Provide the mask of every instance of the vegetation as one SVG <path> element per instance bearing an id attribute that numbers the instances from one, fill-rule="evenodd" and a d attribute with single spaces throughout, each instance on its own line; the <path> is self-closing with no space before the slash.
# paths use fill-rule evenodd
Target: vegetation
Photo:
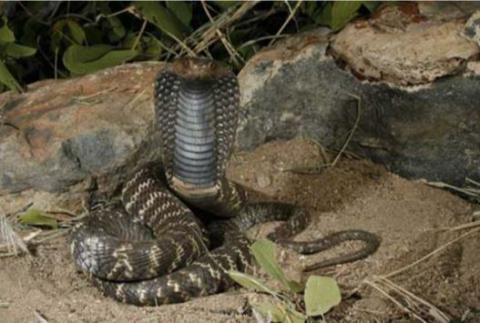
<path id="1" fill-rule="evenodd" d="M 180 56 L 203 56 L 225 61 L 237 70 L 262 47 L 269 45 L 288 34 L 306 31 L 323 25 L 338 30 L 355 17 L 369 14 L 377 6 L 378 2 L 319 2 L 289 1 L 267 2 L 220 1 L 132 2 L 127 1 L 109 2 L 73 2 L 67 1 L 55 2 L 39 1 L 35 2 L 0 2 L 0 92 L 7 90 L 22 91 L 25 84 L 48 78 L 62 78 L 89 73 L 129 61 L 166 60 Z"/>
<path id="2" fill-rule="evenodd" d="M 272 278 L 278 281 L 282 286 L 282 291 L 277 291 L 267 286 L 261 279 L 244 273 L 236 272 L 230 272 L 230 277 L 236 281 L 237 283 L 250 290 L 266 294 L 271 296 L 271 300 L 265 300 L 253 305 L 254 313 L 260 317 L 257 321 L 276 322 L 282 322 L 301 323 L 317 316 L 322 316 L 334 306 L 339 304 L 341 300 L 341 296 L 339 288 L 335 280 L 329 277 L 317 276 L 313 275 L 309 277 L 305 285 L 288 279 L 277 262 L 275 256 L 276 247 L 274 243 L 268 240 L 258 240 L 251 247 L 251 252 L 259 266 Z M 303 299 L 300 299 L 298 293 L 304 293 Z"/>

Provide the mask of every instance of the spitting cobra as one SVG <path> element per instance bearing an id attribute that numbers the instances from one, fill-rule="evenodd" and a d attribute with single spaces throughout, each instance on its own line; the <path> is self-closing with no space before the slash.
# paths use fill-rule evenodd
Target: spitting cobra
<path id="1" fill-rule="evenodd" d="M 269 239 L 303 254 L 312 254 L 331 247 L 347 240 L 362 240 L 365 246 L 357 251 L 312 265 L 307 270 L 358 260 L 372 254 L 379 247 L 379 238 L 374 234 L 360 230 L 341 231 L 314 241 L 298 242 L 289 238 L 306 228 L 310 220 L 308 212 L 300 207 L 276 202 L 250 203 L 245 189 L 225 177 L 225 167 L 231 153 L 238 121 L 239 89 L 236 77 L 228 68 L 217 62 L 196 58 L 183 58 L 175 61 L 158 74 L 154 85 L 155 125 L 160 135 L 163 154 L 161 162 L 141 166 L 124 185 L 120 198 L 95 208 L 73 228 L 70 238 L 72 255 L 77 268 L 86 274 L 104 294 L 123 302 L 140 305 L 156 305 L 186 301 L 193 298 L 222 292 L 235 285 L 227 273 L 232 270 L 246 272 L 252 270 L 252 257 L 249 251 L 250 240 L 245 236 L 245 231 L 255 224 L 270 221 L 283 221 L 270 235 Z"/>

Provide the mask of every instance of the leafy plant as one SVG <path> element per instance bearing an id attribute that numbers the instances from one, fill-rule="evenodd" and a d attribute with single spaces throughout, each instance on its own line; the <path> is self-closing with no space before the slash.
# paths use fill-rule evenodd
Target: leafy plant
<path id="1" fill-rule="evenodd" d="M 259 266 L 271 277 L 281 283 L 283 290 L 279 291 L 273 289 L 269 287 L 259 278 L 246 274 L 233 271 L 229 273 L 230 277 L 240 285 L 250 290 L 271 295 L 274 301 L 265 301 L 261 303 L 252 305 L 255 311 L 272 322 L 289 322 L 296 323 L 305 322 L 309 317 L 322 316 L 326 313 L 333 307 L 339 304 L 341 300 L 341 296 L 339 288 L 335 280 L 329 277 L 317 276 L 312 275 L 308 279 L 305 286 L 297 282 L 288 279 L 276 260 L 275 255 L 276 247 L 274 243 L 268 240 L 258 240 L 251 247 L 251 252 Z M 295 300 L 298 298 L 297 294 L 303 291 L 303 299 L 304 305 L 301 309 Z"/>
<path id="2" fill-rule="evenodd" d="M 322 10 L 318 10 L 312 13 L 313 19 L 319 24 L 326 25 L 330 27 L 333 31 L 337 31 L 341 29 L 350 21 L 354 18 L 361 14 L 360 9 L 364 6 L 369 12 L 373 12 L 379 4 L 379 2 L 373 1 L 337 1 L 333 2 L 329 2 Z"/>
<path id="3" fill-rule="evenodd" d="M 8 20 L 5 16 L 1 18 L 0 39 L 0 82 L 11 90 L 16 91 L 22 91 L 21 87 L 9 70 L 8 65 L 16 59 L 35 55 L 36 49 L 18 44 L 14 34 L 8 25 Z"/>
<path id="4" fill-rule="evenodd" d="M 19 216 L 19 222 L 26 225 L 46 227 L 53 229 L 58 229 L 58 223 L 56 219 L 52 217 L 37 209 L 31 208 L 24 213 Z"/>
<path id="5" fill-rule="evenodd" d="M 237 69 L 261 48 L 286 35 L 326 25 L 337 31 L 353 18 L 368 14 L 377 6 L 377 2 L 301 2 L 292 3 L 288 1 L 278 2 L 208 1 L 204 2 L 176 1 L 102 2 L 98 1 L 80 2 L 61 1 L 57 2 L 7 2 L 0 2 L 0 92 L 7 90 L 22 91 L 22 85 L 46 78 L 62 78 L 94 72 L 98 70 L 132 61 L 157 60 L 167 60 L 180 56 L 204 56 L 227 62 Z"/>

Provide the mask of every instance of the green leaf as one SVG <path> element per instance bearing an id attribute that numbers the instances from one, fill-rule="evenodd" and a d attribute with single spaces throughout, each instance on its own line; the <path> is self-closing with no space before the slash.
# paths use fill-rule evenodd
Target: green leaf
<path id="1" fill-rule="evenodd" d="M 228 274 L 232 280 L 233 280 L 240 285 L 245 288 L 253 291 L 269 293 L 270 294 L 275 295 L 276 293 L 270 289 L 261 281 L 255 277 L 254 277 L 250 275 L 235 271 L 229 271 Z"/>
<path id="2" fill-rule="evenodd" d="M 9 28 L 7 23 L 8 21 L 6 17 L 3 17 L 3 24 L 1 28 L 0 29 L 0 42 L 9 43 L 9 42 L 13 42 L 15 41 L 15 37 L 13 32 Z"/>
<path id="3" fill-rule="evenodd" d="M 21 45 L 14 43 L 8 43 L 3 49 L 5 54 L 10 57 L 17 58 L 26 57 L 34 55 L 36 52 L 36 48 L 33 48 Z"/>
<path id="4" fill-rule="evenodd" d="M 351 1 L 339 1 L 333 3 L 331 17 L 331 28 L 336 31 L 342 28 L 352 19 L 357 15 L 357 11 L 361 6 L 363 2 Z"/>
<path id="5" fill-rule="evenodd" d="M 133 3 L 135 6 L 147 20 L 155 25 L 163 31 L 176 37 L 176 38 L 183 39 L 184 37 L 183 32 L 185 27 L 182 25 L 181 21 L 166 8 L 156 2 L 148 2 L 141 1 Z"/>
<path id="6" fill-rule="evenodd" d="M 307 1 L 302 4 L 302 10 L 307 16 L 311 17 L 317 9 L 317 8 L 321 6 L 321 3 L 313 1 Z"/>
<path id="7" fill-rule="evenodd" d="M 113 17 L 107 17 L 107 19 L 109 23 L 112 28 L 113 34 L 116 37 L 112 37 L 112 39 L 117 40 L 121 39 L 125 36 L 126 32 L 125 28 L 119 18 L 115 16 L 111 16 Z"/>
<path id="8" fill-rule="evenodd" d="M 17 81 L 12 75 L 5 64 L 4 61 L 0 60 L 0 82 L 7 86 L 10 90 L 17 92 L 21 92 L 22 90 L 21 86 L 20 85 Z"/>
<path id="9" fill-rule="evenodd" d="M 161 41 L 152 35 L 148 35 L 148 36 L 141 37 L 146 46 L 144 53 L 145 54 L 152 58 L 159 58 L 160 55 L 163 51 L 164 46 L 163 48 Z"/>
<path id="10" fill-rule="evenodd" d="M 251 251 L 259 265 L 273 278 L 281 282 L 284 287 L 293 292 L 298 292 L 303 290 L 302 286 L 298 283 L 287 279 L 283 271 L 280 267 L 278 263 L 275 258 L 276 257 L 275 250 L 276 252 L 276 247 L 274 243 L 268 240 L 258 240 L 250 247 Z"/>
<path id="11" fill-rule="evenodd" d="M 80 45 L 84 42 L 86 38 L 86 34 L 82 28 L 76 21 L 70 19 L 67 21 L 67 25 L 69 28 L 70 33 L 73 39 L 76 43 Z"/>
<path id="12" fill-rule="evenodd" d="M 20 222 L 23 224 L 35 226 L 41 226 L 48 227 L 52 229 L 56 229 L 58 228 L 58 224 L 56 219 L 51 217 L 47 215 L 43 212 L 37 209 L 31 208 L 30 209 L 19 217 Z"/>
<path id="13" fill-rule="evenodd" d="M 306 309 L 306 314 L 309 316 L 315 316 L 322 315 L 329 311 L 333 307 L 339 304 L 341 300 L 341 295 L 340 290 L 336 281 L 330 277 L 316 276 L 310 276 L 308 280 L 307 280 L 304 297 Z"/>
<path id="14" fill-rule="evenodd" d="M 254 309 L 258 311 L 264 318 L 269 319 L 269 322 L 284 322 L 301 323 L 305 322 L 306 318 L 304 315 L 288 307 L 286 304 L 281 303 L 261 302 L 263 303 L 253 305 Z"/>
<path id="15" fill-rule="evenodd" d="M 56 22 L 53 26 L 52 43 L 52 48 L 59 48 L 60 42 L 64 37 L 68 40 L 70 44 L 76 44 L 81 45 L 86 40 L 86 36 L 85 32 L 81 26 L 75 21 L 71 19 L 61 19 Z"/>
<path id="16" fill-rule="evenodd" d="M 78 75 L 82 75 L 103 69 L 109 67 L 115 66 L 134 58 L 139 53 L 134 50 L 114 50 L 110 45 L 98 45 L 87 47 L 88 46 L 71 45 L 65 52 L 63 56 L 63 62 L 66 68 L 71 72 Z"/>
<path id="17" fill-rule="evenodd" d="M 323 8 L 317 9 L 314 13 L 312 17 L 317 24 L 325 25 L 327 26 L 331 26 L 332 16 L 332 2 L 328 2 Z"/>
<path id="18" fill-rule="evenodd" d="M 371 14 L 380 4 L 380 1 L 363 1 L 362 4 Z"/>
<path id="19" fill-rule="evenodd" d="M 192 4 L 184 1 L 166 1 L 167 8 L 186 26 L 189 26 L 192 18 Z"/>
<path id="20" fill-rule="evenodd" d="M 21 37 L 18 42 L 24 45 L 32 47 L 36 47 L 37 43 L 37 38 L 39 34 L 43 34 L 43 31 L 47 29 L 47 27 L 38 22 L 38 18 L 34 17 L 29 17 L 25 23 L 23 23 L 23 28 Z"/>

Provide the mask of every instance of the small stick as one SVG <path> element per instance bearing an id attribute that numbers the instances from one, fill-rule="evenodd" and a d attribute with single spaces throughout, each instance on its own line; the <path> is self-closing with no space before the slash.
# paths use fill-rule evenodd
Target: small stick
<path id="1" fill-rule="evenodd" d="M 340 157 L 346 149 L 352 138 L 358 126 L 360 120 L 361 114 L 361 110 L 362 102 L 361 97 L 350 93 L 345 93 L 348 95 L 356 99 L 357 101 L 357 114 L 355 122 L 344 144 L 332 163 L 331 164 L 332 167 L 335 166 Z"/>
<path id="2" fill-rule="evenodd" d="M 144 32 L 148 21 L 145 18 L 139 33 L 134 42 L 131 49 L 134 50 L 135 50 L 138 45 L 141 38 Z"/>
<path id="3" fill-rule="evenodd" d="M 285 21 L 275 35 L 275 37 L 279 36 L 283 31 L 291 20 L 295 17 L 296 12 L 299 8 L 300 6 L 303 2 L 303 0 L 301 0 L 297 2 L 295 6 L 291 11 L 289 15 Z M 275 38 L 269 42 L 268 46 L 271 46 L 275 40 Z"/>
<path id="4" fill-rule="evenodd" d="M 407 270 L 413 267 L 431 257 L 435 255 L 454 243 L 474 233 L 480 232 L 480 227 L 477 228 L 465 233 L 454 239 L 437 248 L 431 252 L 410 264 L 393 271 L 385 275 L 380 276 L 383 278 L 388 278 L 394 276 Z"/>
<path id="5" fill-rule="evenodd" d="M 392 281 L 383 277 L 378 277 L 386 286 L 396 291 L 401 294 L 414 300 L 415 301 L 424 305 L 430 309 L 429 314 L 435 317 L 438 321 L 442 323 L 446 323 L 450 322 L 450 318 L 444 313 L 435 306 L 422 298 L 421 298 L 400 286 L 396 284 Z"/>
<path id="6" fill-rule="evenodd" d="M 38 323 L 48 323 L 48 322 L 45 317 L 41 314 L 40 313 L 38 310 L 34 310 L 34 315 Z"/>
<path id="7" fill-rule="evenodd" d="M 370 286 L 379 292 L 392 302 L 403 311 L 406 313 L 410 314 L 416 318 L 418 320 L 423 323 L 428 323 L 425 320 L 412 311 L 407 307 L 402 304 L 384 290 L 379 287 L 376 283 L 365 279 L 364 283 Z"/>

